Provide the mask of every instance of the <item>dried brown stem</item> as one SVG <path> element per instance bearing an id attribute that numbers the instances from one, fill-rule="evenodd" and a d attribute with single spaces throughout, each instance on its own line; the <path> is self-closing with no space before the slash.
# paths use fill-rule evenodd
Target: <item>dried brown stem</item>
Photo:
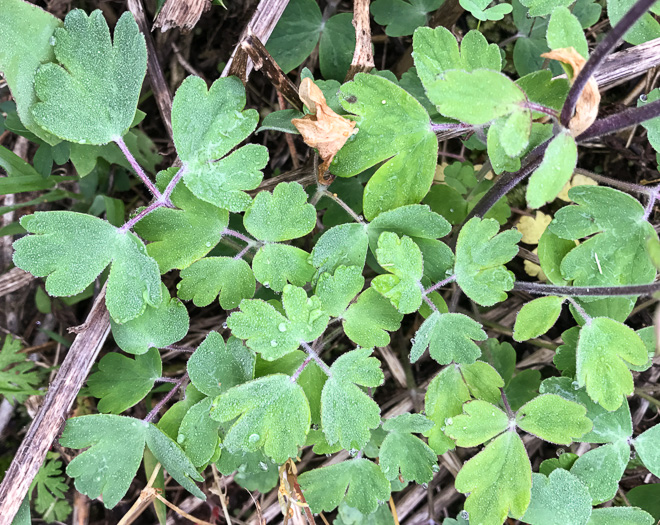
<path id="1" fill-rule="evenodd" d="M 351 64 L 345 80 L 348 81 L 352 80 L 357 73 L 369 71 L 375 67 L 371 39 L 371 33 L 369 11 L 369 0 L 355 0 L 354 5 L 354 13 L 353 24 L 355 28 L 356 36 L 356 46 Z"/>
<path id="2" fill-rule="evenodd" d="M 154 28 L 160 28 L 163 33 L 171 28 L 178 27 L 185 32 L 190 31 L 197 23 L 202 14 L 210 8 L 210 0 L 167 0 L 161 9 L 156 18 L 153 25 Z"/>

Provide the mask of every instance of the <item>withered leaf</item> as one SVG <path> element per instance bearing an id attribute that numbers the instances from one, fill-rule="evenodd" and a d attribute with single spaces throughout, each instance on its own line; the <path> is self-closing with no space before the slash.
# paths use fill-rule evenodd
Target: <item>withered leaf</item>
<path id="1" fill-rule="evenodd" d="M 305 143 L 311 147 L 316 148 L 323 162 L 318 168 L 318 182 L 327 186 L 328 182 L 324 177 L 332 160 L 354 131 L 356 123 L 337 114 L 327 105 L 325 97 L 319 87 L 309 78 L 305 78 L 302 82 L 299 91 L 300 98 L 313 114 L 309 114 L 299 119 L 292 119 L 293 124 L 301 134 Z"/>
<path id="2" fill-rule="evenodd" d="M 588 81 L 577 102 L 575 112 L 569 123 L 569 128 L 573 136 L 579 135 L 588 128 L 596 120 L 598 112 L 601 97 L 598 89 L 598 85 L 593 75 Z M 586 59 L 579 54 L 573 47 L 556 49 L 541 55 L 541 57 L 557 60 L 570 66 L 573 71 L 573 76 L 571 82 L 576 78 L 586 63 Z"/>

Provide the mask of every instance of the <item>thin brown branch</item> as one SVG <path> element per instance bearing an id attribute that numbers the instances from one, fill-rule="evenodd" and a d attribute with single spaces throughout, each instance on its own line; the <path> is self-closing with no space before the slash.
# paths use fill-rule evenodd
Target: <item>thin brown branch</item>
<path id="1" fill-rule="evenodd" d="M 167 0 L 161 9 L 154 21 L 153 28 L 159 28 L 164 32 L 175 27 L 179 27 L 185 32 L 189 32 L 197 23 L 204 12 L 210 9 L 211 5 L 209 0 Z"/>
<path id="2" fill-rule="evenodd" d="M 371 34 L 369 10 L 369 0 L 354 0 L 354 11 L 353 24 L 355 28 L 356 36 L 356 46 L 351 64 L 345 80 L 351 81 L 358 72 L 367 72 L 375 67 L 371 39 Z"/>

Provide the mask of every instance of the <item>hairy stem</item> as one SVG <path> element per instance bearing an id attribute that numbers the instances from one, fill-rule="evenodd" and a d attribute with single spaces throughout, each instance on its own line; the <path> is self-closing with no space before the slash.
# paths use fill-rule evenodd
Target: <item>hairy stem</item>
<path id="1" fill-rule="evenodd" d="M 660 100 L 658 100 L 639 107 L 631 108 L 596 121 L 590 127 L 577 137 L 577 142 L 583 142 L 611 134 L 654 118 L 660 116 Z"/>
<path id="2" fill-rule="evenodd" d="M 570 89 L 560 115 L 560 120 L 561 124 L 567 127 L 574 113 L 579 98 L 582 92 L 590 78 L 598 69 L 609 54 L 622 38 L 627 31 L 642 17 L 655 2 L 657 0 L 638 0 L 635 4 L 612 29 L 598 45 L 590 55 L 583 68 L 575 79 Z"/>
<path id="3" fill-rule="evenodd" d="M 451 276 L 433 285 L 427 289 L 423 291 L 423 295 L 427 295 L 436 290 L 456 280 L 456 275 L 451 275 Z"/>
<path id="4" fill-rule="evenodd" d="M 180 168 L 170 181 L 167 186 L 162 196 L 161 200 L 164 201 L 166 206 L 170 207 L 174 207 L 171 202 L 170 198 L 177 184 L 186 173 L 188 168 L 185 164 L 184 166 Z"/>
<path id="5" fill-rule="evenodd" d="M 515 419 L 515 415 L 512 410 L 505 393 L 503 389 L 500 389 L 501 395 L 501 397 L 505 410 L 510 421 Z"/>
<path id="6" fill-rule="evenodd" d="M 574 308 L 583 319 L 585 321 L 586 325 L 590 325 L 592 321 L 592 317 L 587 314 L 586 312 L 576 300 L 571 297 L 568 297 L 568 300 Z"/>
<path id="7" fill-rule="evenodd" d="M 451 131 L 469 131 L 473 129 L 472 125 L 460 123 L 445 123 L 437 124 L 431 123 L 430 126 L 432 131 L 436 133 L 438 132 Z"/>
<path id="8" fill-rule="evenodd" d="M 594 297 L 623 296 L 651 295 L 656 292 L 660 291 L 660 282 L 650 283 L 652 284 L 636 285 L 610 286 L 588 287 L 564 286 L 551 285 L 539 283 L 525 282 L 517 281 L 514 285 L 513 290 L 518 291 L 523 291 L 531 294 L 540 295 L 554 295 L 576 297 L 585 297 L 589 296 Z"/>
<path id="9" fill-rule="evenodd" d="M 114 141 L 127 159 L 133 169 L 150 191 L 158 200 L 162 197 L 160 192 L 146 174 L 135 158 L 129 150 L 122 137 L 116 137 Z"/>
<path id="10" fill-rule="evenodd" d="M 188 373 L 186 371 L 176 382 L 174 387 L 164 396 L 162 400 L 158 402 L 155 406 L 144 419 L 145 422 L 150 422 L 156 417 L 158 413 L 161 409 L 174 395 L 188 377 Z"/>
<path id="11" fill-rule="evenodd" d="M 221 235 L 228 235 L 236 238 L 239 239 L 248 244 L 254 244 L 254 240 L 239 232 L 228 228 L 226 228 L 222 231 Z"/>
<path id="12" fill-rule="evenodd" d="M 532 111 L 545 114 L 558 121 L 559 119 L 559 112 L 553 108 L 547 107 L 537 103 L 528 101 L 522 106 Z"/>
<path id="13" fill-rule="evenodd" d="M 307 353 L 310 358 L 314 360 L 319 367 L 328 377 L 333 377 L 329 367 L 325 363 L 319 356 L 315 350 L 306 342 L 301 340 L 300 344 Z"/>
<path id="14" fill-rule="evenodd" d="M 303 362 L 300 366 L 291 377 L 291 382 L 296 382 L 299 377 L 306 367 L 313 359 L 311 356 L 308 356 Z"/>
<path id="15" fill-rule="evenodd" d="M 335 202 L 341 207 L 357 222 L 361 224 L 366 224 L 363 217 L 360 216 L 341 199 L 337 195 L 326 189 L 323 194 Z"/>
<path id="16" fill-rule="evenodd" d="M 155 210 L 166 205 L 160 200 L 155 200 L 141 211 L 129 220 L 123 225 L 119 229 L 119 233 L 124 233 L 128 231 L 134 227 L 137 223 L 149 214 Z"/>

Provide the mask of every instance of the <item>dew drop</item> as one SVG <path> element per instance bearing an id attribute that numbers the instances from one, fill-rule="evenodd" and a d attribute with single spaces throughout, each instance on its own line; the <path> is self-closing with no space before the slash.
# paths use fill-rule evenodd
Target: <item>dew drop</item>
<path id="1" fill-rule="evenodd" d="M 49 40 L 49 44 L 52 46 L 55 46 L 56 42 L 56 38 L 53 36 L 51 36 Z"/>
<path id="2" fill-rule="evenodd" d="M 463 518 L 465 520 L 469 520 L 469 513 L 465 510 L 461 510 L 459 514 L 459 517 Z"/>
<path id="3" fill-rule="evenodd" d="M 258 442 L 260 438 L 259 434 L 255 434 L 257 433 L 253 434 L 252 434 L 248 437 L 248 441 L 253 444 Z"/>
<path id="4" fill-rule="evenodd" d="M 565 452 L 566 451 L 562 448 L 559 448 L 556 452 L 557 456 L 560 456 L 564 454 Z"/>
<path id="5" fill-rule="evenodd" d="M 416 341 L 415 338 L 411 338 L 410 341 L 411 344 L 414 345 Z"/>
<path id="6" fill-rule="evenodd" d="M 267 281 L 263 283 L 263 285 L 264 287 L 269 289 L 270 287 L 270 283 Z"/>
<path id="7" fill-rule="evenodd" d="M 259 466 L 263 471 L 267 471 L 268 469 L 268 464 L 262 461 L 260 463 L 259 461 Z"/>
<path id="8" fill-rule="evenodd" d="M 212 246 L 212 243 L 210 242 L 206 242 L 205 245 L 208 249 L 209 248 Z"/>
<path id="9" fill-rule="evenodd" d="M 579 383 L 577 381 L 573 381 L 572 384 L 572 386 L 574 390 L 578 390 L 579 388 Z"/>
<path id="10" fill-rule="evenodd" d="M 428 489 L 428 484 L 426 483 L 422 483 L 421 487 L 424 489 Z"/>
<path id="11" fill-rule="evenodd" d="M 436 473 L 440 471 L 440 466 L 436 464 L 432 466 L 432 471 Z"/>
<path id="12" fill-rule="evenodd" d="M 351 457 L 355 457 L 357 455 L 358 451 L 357 449 L 351 449 L 349 450 L 349 454 Z"/>
<path id="13" fill-rule="evenodd" d="M 270 343 L 271 347 L 277 347 L 278 344 L 276 340 L 271 340 Z"/>
<path id="14" fill-rule="evenodd" d="M 640 101 L 643 102 L 647 102 L 647 98 L 648 98 L 646 94 L 641 94 L 639 98 Z M 55 37 L 51 37 L 52 40 Z"/>
<path id="15" fill-rule="evenodd" d="M 381 104 L 385 105 L 387 103 L 386 100 L 382 100 L 381 103 Z"/>
<path id="16" fill-rule="evenodd" d="M 282 332 L 286 332 L 287 328 L 285 323 L 280 323 L 278 326 L 279 331 Z"/>
<path id="17" fill-rule="evenodd" d="M 185 435 L 183 434 L 178 434 L 177 439 L 177 443 L 182 444 L 185 440 Z"/>
<path id="18" fill-rule="evenodd" d="M 445 425 L 452 425 L 453 423 L 453 419 L 450 417 L 443 420 L 445 421 Z"/>
<path id="19" fill-rule="evenodd" d="M 228 326 L 227 322 L 223 322 L 222 324 L 222 328 L 225 329 L 229 328 L 228 327 Z"/>

